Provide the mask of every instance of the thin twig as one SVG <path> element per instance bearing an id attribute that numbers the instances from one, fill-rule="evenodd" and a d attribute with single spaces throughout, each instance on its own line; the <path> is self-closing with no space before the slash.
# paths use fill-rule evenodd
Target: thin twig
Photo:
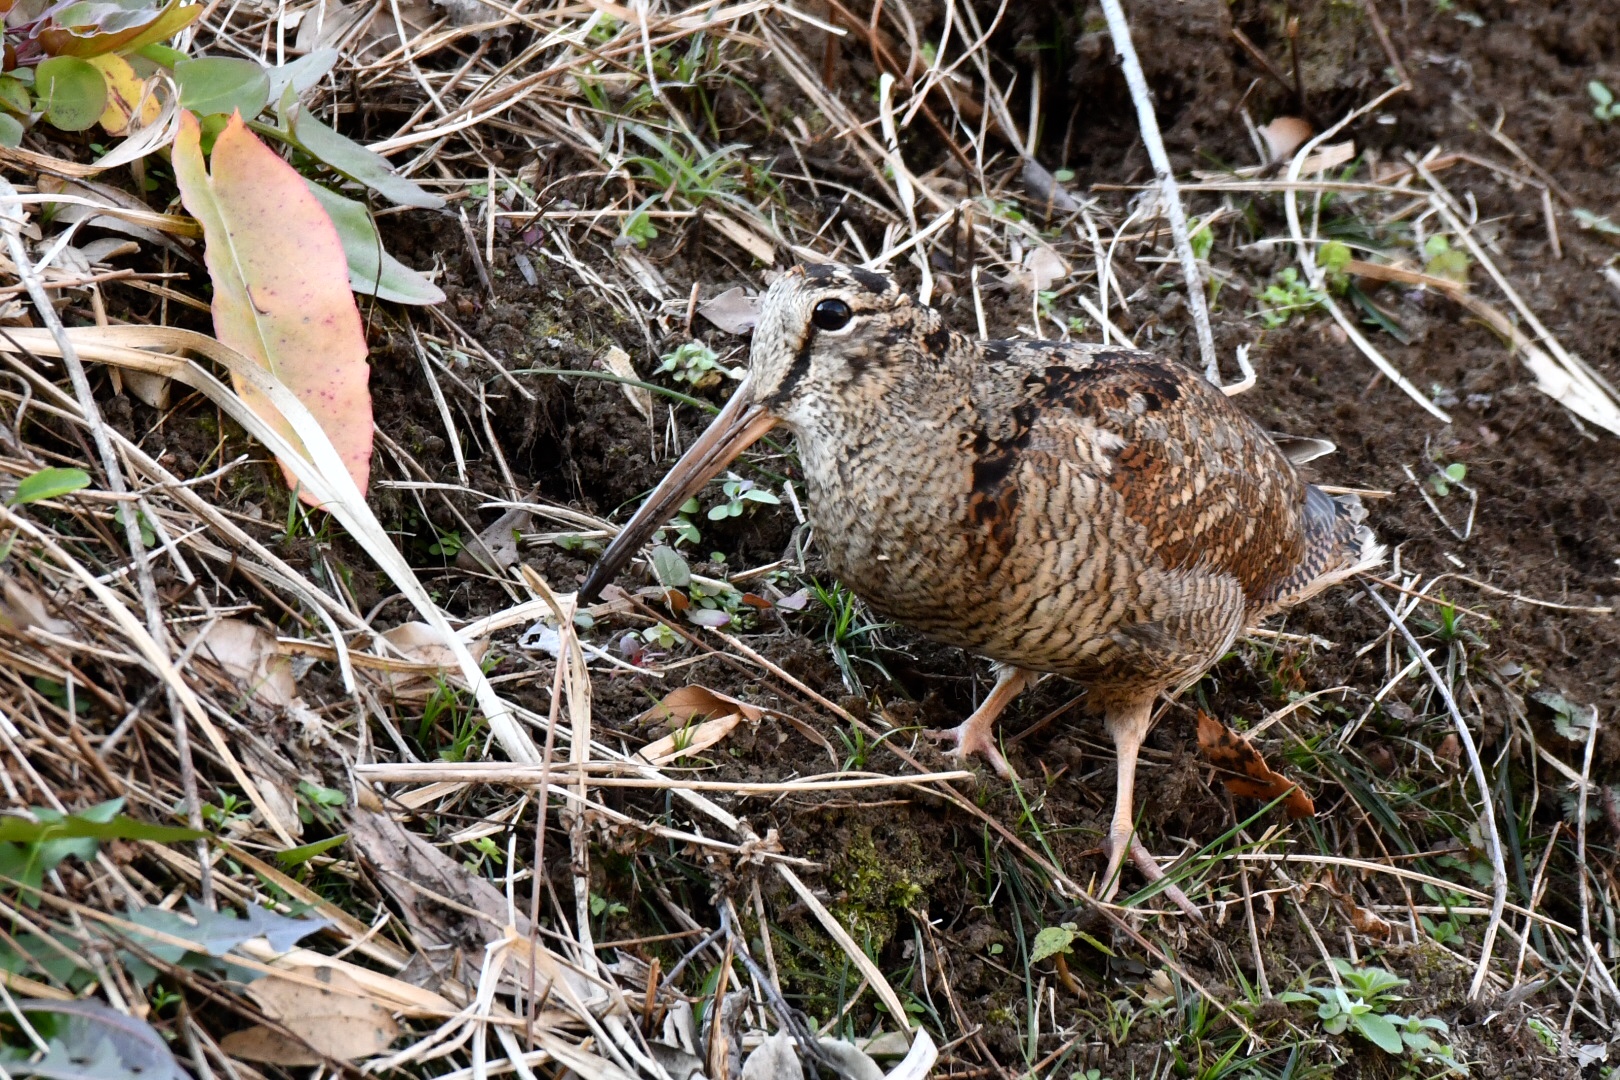
<path id="1" fill-rule="evenodd" d="M 1469 989 L 1470 999 L 1478 998 L 1489 968 L 1495 936 L 1500 925 L 1507 895 L 1507 878 L 1501 839 L 1498 831 L 1490 788 L 1472 733 L 1463 717 L 1447 684 L 1403 620 L 1369 584 L 1363 582 L 1363 588 L 1402 636 L 1420 661 L 1448 709 L 1469 761 L 1471 770 L 1482 801 L 1480 820 L 1492 866 L 1492 913 L 1481 942 L 1481 956 Z"/>
<path id="2" fill-rule="evenodd" d="M 1131 39 L 1130 27 L 1119 0 L 1101 0 L 1111 37 L 1122 64 L 1138 118 L 1139 129 L 1157 176 L 1166 215 L 1171 226 L 1175 249 L 1182 266 L 1189 307 L 1193 314 L 1205 376 L 1213 384 L 1220 385 L 1219 362 L 1215 347 L 1203 281 L 1191 243 L 1185 214 L 1171 164 L 1160 133 L 1150 91 Z"/>

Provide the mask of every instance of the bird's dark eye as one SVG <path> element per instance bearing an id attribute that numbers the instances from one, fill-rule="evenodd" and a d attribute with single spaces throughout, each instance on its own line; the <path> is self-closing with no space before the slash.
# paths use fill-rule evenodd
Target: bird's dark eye
<path id="1" fill-rule="evenodd" d="M 812 322 L 818 328 L 825 331 L 837 331 L 847 326 L 854 315 L 848 304 L 839 299 L 827 299 L 818 302 L 813 311 Z"/>

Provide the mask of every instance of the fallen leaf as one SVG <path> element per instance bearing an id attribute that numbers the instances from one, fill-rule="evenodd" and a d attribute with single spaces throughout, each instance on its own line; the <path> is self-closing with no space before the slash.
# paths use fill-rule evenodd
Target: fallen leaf
<path id="1" fill-rule="evenodd" d="M 422 701 L 438 687 L 441 673 L 459 673 L 459 662 L 438 630 L 425 622 L 406 622 L 379 635 L 406 661 L 430 667 L 434 670 L 404 672 L 387 670 L 376 672 L 376 676 L 396 702 Z M 488 648 L 488 639 L 481 639 L 466 645 L 474 659 L 481 661 Z"/>
<path id="2" fill-rule="evenodd" d="M 1042 246 L 1031 249 L 1024 259 L 1023 268 L 1027 276 L 1026 280 L 1031 292 L 1038 293 L 1049 290 L 1053 283 L 1067 277 L 1070 272 L 1068 264 L 1054 251 L 1050 248 Z"/>
<path id="3" fill-rule="evenodd" d="M 1392 927 L 1391 923 L 1375 912 L 1357 905 L 1352 901 L 1346 900 L 1345 905 L 1348 909 L 1352 926 L 1356 932 L 1379 939 L 1387 939 L 1391 936 Z"/>
<path id="4" fill-rule="evenodd" d="M 667 723 L 674 722 L 685 723 L 697 718 L 721 716 L 736 712 L 753 723 L 763 717 L 763 710 L 700 685 L 692 684 L 673 691 L 658 703 L 635 718 L 632 722 L 644 725 L 660 722 Z"/>
<path id="5" fill-rule="evenodd" d="M 1290 116 L 1282 116 L 1259 128 L 1260 134 L 1272 162 L 1279 161 L 1291 157 L 1314 133 L 1312 125 L 1304 119 Z"/>
<path id="6" fill-rule="evenodd" d="M 59 636 L 70 636 L 73 632 L 72 624 L 56 618 L 50 614 L 33 583 L 21 580 L 7 573 L 0 576 L 0 631 L 17 636 L 34 626 Z"/>
<path id="7" fill-rule="evenodd" d="M 640 381 L 641 377 L 634 367 L 630 356 L 624 349 L 610 345 L 602 355 L 601 359 L 604 366 L 612 373 L 622 378 Z M 623 392 L 634 408 L 647 420 L 653 420 L 653 412 L 651 394 L 645 388 L 624 383 L 620 385 Z"/>
<path id="8" fill-rule="evenodd" d="M 757 322 L 759 305 L 758 297 L 749 295 L 740 287 L 734 287 L 698 305 L 696 312 L 725 333 L 740 335 L 750 332 Z"/>
<path id="9" fill-rule="evenodd" d="M 767 1038 L 747 1056 L 741 1069 L 740 1080 L 802 1080 L 804 1074 L 798 1056 L 795 1042 L 786 1031 L 778 1031 Z"/>
<path id="10" fill-rule="evenodd" d="M 685 756 L 700 753 L 722 741 L 737 725 L 743 718 L 737 711 L 724 716 L 705 721 L 695 726 L 685 726 L 643 747 L 638 754 L 652 765 L 667 765 Z"/>
<path id="11" fill-rule="evenodd" d="M 1308 817 L 1315 813 L 1313 802 L 1295 782 L 1271 770 L 1257 750 L 1237 733 L 1216 719 L 1200 711 L 1198 715 L 1198 743 L 1205 757 L 1221 774 L 1222 783 L 1235 795 L 1269 801 L 1285 795 L 1284 807 L 1289 817 Z"/>
<path id="12" fill-rule="evenodd" d="M 671 763 L 683 756 L 700 752 L 718 743 L 742 721 L 756 722 L 764 715 L 761 709 L 696 684 L 674 690 L 655 706 L 636 717 L 634 722 L 644 724 L 663 723 L 672 728 L 671 733 L 642 748 L 639 755 L 655 765 Z M 692 724 L 700 718 L 706 718 L 702 723 Z"/>
<path id="13" fill-rule="evenodd" d="M 299 1045 L 267 1028 L 255 1028 L 228 1036 L 221 1042 L 224 1050 L 248 1060 L 266 1061 L 281 1065 L 319 1065 L 326 1057 L 349 1061 L 382 1053 L 399 1036 L 399 1027 L 389 1009 L 366 998 L 364 990 L 349 975 L 333 967 L 320 967 L 308 973 L 331 989 L 310 986 L 303 982 L 272 975 L 249 984 L 245 991 L 268 1016 L 295 1034 L 305 1045 Z M 274 1049 L 275 1057 L 255 1056 Z"/>
<path id="14" fill-rule="evenodd" d="M 186 111 L 173 147 L 173 167 L 184 205 L 204 227 L 206 262 L 214 288 L 212 307 L 216 336 L 273 374 L 306 405 L 327 434 L 362 493 L 369 477 L 373 423 L 364 328 L 348 282 L 347 260 L 333 222 L 296 171 L 249 132 L 236 114 L 216 138 L 208 173 L 203 163 L 198 118 Z M 297 446 L 301 446 L 286 419 L 254 389 L 238 381 L 235 388 L 246 404 Z M 282 463 L 289 487 L 296 487 L 295 475 Z M 304 502 L 315 505 L 309 492 L 299 492 Z"/>
<path id="15" fill-rule="evenodd" d="M 101 71 L 107 88 L 106 106 L 98 122 L 109 135 L 121 136 L 127 133 L 132 119 L 138 116 L 139 126 L 144 127 L 154 122 L 162 110 L 162 104 L 154 92 L 156 79 L 146 80 L 141 78 L 127 60 L 114 52 L 87 58 L 88 62 Z"/>
<path id="16" fill-rule="evenodd" d="M 234 619 L 220 619 L 207 628 L 194 652 L 197 657 L 213 662 L 265 704 L 280 707 L 290 706 L 299 701 L 290 658 L 279 653 L 275 636 L 251 623 Z M 186 640 L 190 643 L 198 636 L 194 634 Z"/>
<path id="17" fill-rule="evenodd" d="M 471 572 L 483 571 L 499 576 L 504 576 L 504 571 L 517 563 L 520 556 L 519 535 L 530 523 L 532 512 L 522 508 L 513 508 L 508 510 L 483 530 L 459 552 L 456 558 L 456 567 Z"/>

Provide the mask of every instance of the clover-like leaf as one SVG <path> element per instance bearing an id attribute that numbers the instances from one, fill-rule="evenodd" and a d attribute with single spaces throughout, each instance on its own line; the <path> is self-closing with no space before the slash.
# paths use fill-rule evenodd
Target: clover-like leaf
<path id="1" fill-rule="evenodd" d="M 86 130 L 96 123 L 105 109 L 107 94 L 106 84 L 100 71 L 85 60 L 71 56 L 55 56 L 41 62 L 36 69 L 35 102 L 43 111 L 47 121 L 62 131 L 74 132 Z"/>

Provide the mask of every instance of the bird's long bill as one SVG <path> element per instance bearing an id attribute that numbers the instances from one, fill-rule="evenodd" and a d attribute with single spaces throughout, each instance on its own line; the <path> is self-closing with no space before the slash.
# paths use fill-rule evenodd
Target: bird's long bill
<path id="1" fill-rule="evenodd" d="M 682 504 L 695 495 L 704 485 L 779 421 L 754 400 L 749 378 L 743 381 L 726 405 L 649 496 L 626 526 L 621 530 L 592 569 L 577 595 L 580 603 L 592 602 L 658 527 L 672 519 Z"/>

